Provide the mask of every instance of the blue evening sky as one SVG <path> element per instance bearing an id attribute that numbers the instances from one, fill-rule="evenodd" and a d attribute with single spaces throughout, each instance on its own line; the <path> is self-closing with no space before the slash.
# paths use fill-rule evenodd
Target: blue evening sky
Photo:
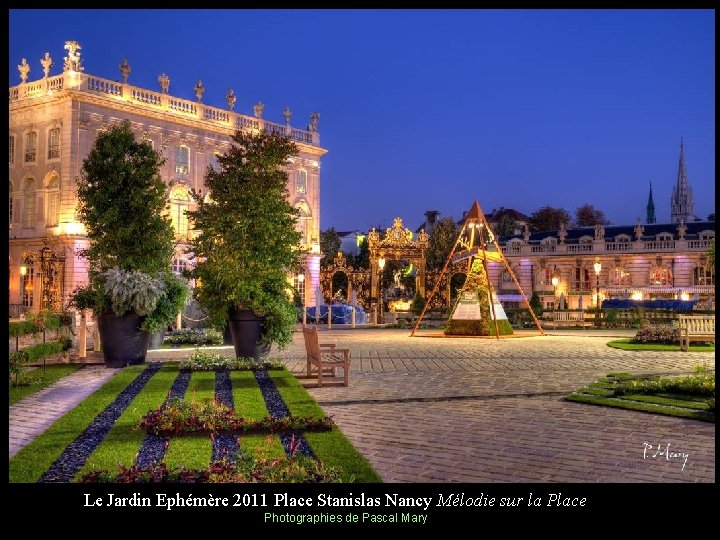
<path id="1" fill-rule="evenodd" d="M 157 75 L 164 71 L 171 77 L 170 94 L 194 100 L 193 83 L 201 77 L 207 89 L 203 102 L 224 108 L 227 88 L 236 90 L 236 111 L 251 115 L 254 102 L 265 102 L 265 119 L 281 122 L 285 104 L 293 110 L 293 126 L 305 128 L 313 111 L 319 111 L 321 145 L 328 149 L 321 169 L 321 228 L 344 230 L 390 226 L 395 215 L 414 228 L 429 208 L 457 218 L 477 199 L 486 213 L 503 206 L 529 213 L 545 205 L 565 208 L 572 214 L 585 202 L 597 206 L 615 224 L 634 224 L 638 216 L 644 220 L 649 184 L 652 180 L 658 222 L 670 221 L 669 199 L 677 174 L 680 137 L 684 137 L 688 177 L 695 194 L 695 213 L 704 219 L 715 209 L 715 19 L 713 10 L 59 10 L 11 10 L 9 18 L 9 83 L 19 84 L 17 65 L 26 56 L 31 66 L 30 81 L 41 77 L 40 58 L 49 50 L 54 60 L 53 75 L 62 71 L 63 43 L 72 38 L 81 44 L 86 73 L 119 80 L 118 63 L 126 56 L 132 67 L 130 84 L 158 90 Z"/>

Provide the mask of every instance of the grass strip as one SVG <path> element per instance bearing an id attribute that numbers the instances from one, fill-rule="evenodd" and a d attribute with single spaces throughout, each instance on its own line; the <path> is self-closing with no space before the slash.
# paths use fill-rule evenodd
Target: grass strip
<path id="1" fill-rule="evenodd" d="M 163 462 L 170 468 L 178 467 L 199 468 L 207 467 L 212 457 L 212 439 L 206 435 L 196 436 L 176 437 L 170 438 L 169 443 Z M 193 372 L 185 396 L 185 400 L 192 401 L 213 400 L 215 393 L 215 372 Z"/>
<path id="2" fill-rule="evenodd" d="M 238 415 L 251 419 L 260 419 L 270 415 L 261 391 L 257 384 L 253 371 L 231 371 L 230 376 L 233 392 L 234 407 Z M 255 458 L 279 459 L 285 455 L 282 445 L 277 435 L 246 435 L 240 437 L 240 451 Z"/>
<path id="3" fill-rule="evenodd" d="M 342 470 L 341 478 L 342 482 L 352 482 L 375 483 L 383 481 L 365 457 L 357 451 L 336 426 L 331 432 L 313 433 L 305 433 L 305 437 L 318 459 L 324 462 L 326 466 L 337 467 Z M 301 416 L 324 417 L 325 413 L 295 377 L 288 370 L 269 370 L 268 372 L 292 415 Z"/>
<path id="4" fill-rule="evenodd" d="M 115 423 L 101 443 L 89 457 L 82 469 L 76 475 L 76 479 L 97 469 L 115 470 L 119 464 L 131 466 L 145 438 L 145 432 L 137 428 L 137 424 L 144 415 L 162 404 L 178 373 L 177 365 L 170 365 L 166 364 L 153 376 Z"/>
<path id="5" fill-rule="evenodd" d="M 631 343 L 631 338 L 625 338 L 608 342 L 607 346 L 618 349 L 632 351 L 669 351 L 680 352 L 680 344 L 636 343 Z M 689 347 L 689 352 L 714 352 L 715 349 L 714 344 L 693 344 L 691 343 Z"/>
<path id="6" fill-rule="evenodd" d="M 661 414 L 677 417 L 686 418 L 711 422 L 715 423 L 715 414 L 709 412 L 677 408 L 642 402 L 622 400 L 622 399 L 595 396 L 577 393 L 572 393 L 564 398 L 564 400 L 589 404 L 607 406 L 624 409 L 650 413 Z"/>
<path id="7" fill-rule="evenodd" d="M 9 460 L 9 476 L 10 482 L 36 482 L 45 471 L 54 463 L 69 444 L 76 439 L 101 412 L 116 399 L 119 393 L 145 369 L 145 365 L 129 366 L 121 371 L 77 406 L 59 419 L 42 434 L 37 437 Z"/>
<path id="8" fill-rule="evenodd" d="M 709 403 L 695 400 L 675 399 L 662 396 L 639 394 L 634 394 L 632 395 L 616 396 L 620 399 L 631 401 L 653 403 L 659 405 L 663 405 L 673 407 L 678 407 L 699 410 L 707 410 L 710 408 Z"/>
<path id="9" fill-rule="evenodd" d="M 62 378 L 80 369 L 85 366 L 75 364 L 58 364 L 54 365 L 49 365 L 44 371 L 41 367 L 27 374 L 32 377 L 37 377 L 32 383 L 26 386 L 10 387 L 9 396 L 9 404 L 11 405 L 24 398 L 29 396 L 50 385 L 56 382 Z"/>

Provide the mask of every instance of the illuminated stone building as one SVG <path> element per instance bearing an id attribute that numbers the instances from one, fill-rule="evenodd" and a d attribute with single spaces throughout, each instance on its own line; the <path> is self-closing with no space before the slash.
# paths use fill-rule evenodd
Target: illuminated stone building
<path id="1" fill-rule="evenodd" d="M 85 73 L 78 42 L 65 42 L 66 53 L 60 74 L 50 75 L 54 61 L 48 53 L 39 61 L 44 77 L 31 81 L 27 75 L 36 69 L 24 57 L 19 65 L 20 84 L 9 88 L 9 288 L 11 315 L 51 307 L 58 309 L 65 307 L 68 295 L 77 285 L 87 281 L 86 263 L 76 253 L 87 244 L 82 225 L 76 219 L 76 188 L 83 161 L 90 151 L 99 132 L 116 123 L 129 119 L 137 138 L 147 141 L 167 159 L 160 172 L 167 183 L 168 211 L 177 235 L 178 244 L 171 268 L 178 273 L 192 262 L 185 253 L 187 241 L 192 235 L 185 212 L 192 207 L 190 189 L 204 190 L 204 174 L 208 166 L 216 166 L 216 157 L 229 150 L 231 135 L 237 130 L 261 130 L 289 135 L 299 148 L 299 155 L 287 165 L 290 203 L 300 211 L 298 226 L 306 249 L 304 280 L 293 276 L 296 285 L 309 306 L 314 305 L 313 290 L 319 285 L 319 215 L 320 159 L 327 152 L 319 145 L 318 114 L 313 112 L 306 130 L 290 126 L 292 114 L 287 106 L 283 112 L 284 124 L 264 120 L 264 104 L 256 103 L 252 116 L 233 112 L 236 98 L 232 90 L 228 91 L 224 109 L 202 103 L 205 87 L 200 79 L 194 86 L 195 101 L 174 97 L 170 92 L 170 78 L 164 73 L 158 77 L 159 91 L 136 87 L 128 82 L 131 68 L 126 59 L 119 66 L 120 82 Z"/>

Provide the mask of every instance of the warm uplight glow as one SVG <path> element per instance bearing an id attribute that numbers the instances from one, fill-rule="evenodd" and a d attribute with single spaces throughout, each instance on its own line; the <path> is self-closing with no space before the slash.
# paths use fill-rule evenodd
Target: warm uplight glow
<path id="1" fill-rule="evenodd" d="M 313 254 L 318 254 L 321 252 L 319 243 L 314 243 L 311 245 L 310 252 Z"/>
<path id="2" fill-rule="evenodd" d="M 302 284 L 304 282 L 305 278 L 305 277 L 304 273 L 300 272 L 299 274 L 298 272 L 297 278 L 298 282 Z"/>
<path id="3" fill-rule="evenodd" d="M 597 258 L 596 256 L 593 266 L 595 273 L 599 275 L 601 271 L 601 268 L 602 266 L 598 256 Z"/>
<path id="4" fill-rule="evenodd" d="M 690 299 L 690 297 L 689 293 L 685 292 L 682 292 L 680 296 L 680 299 L 684 301 L 686 301 Z"/>
<path id="5" fill-rule="evenodd" d="M 60 233 L 69 235 L 73 236 L 80 235 L 84 233 L 84 227 L 81 223 L 77 222 L 65 222 L 61 224 Z"/>
<path id="6" fill-rule="evenodd" d="M 638 291 L 632 293 L 631 298 L 633 300 L 643 300 L 643 296 L 642 292 Z"/>
<path id="7" fill-rule="evenodd" d="M 558 285 L 559 281 L 559 280 L 557 276 L 553 276 L 551 280 L 553 287 L 555 287 Z"/>
<path id="8" fill-rule="evenodd" d="M 23 265 L 21 265 L 19 269 L 20 270 L 20 274 L 21 276 L 25 276 L 27 273 L 27 266 Z"/>
<path id="9" fill-rule="evenodd" d="M 378 260 L 378 266 L 381 272 L 384 269 L 385 263 L 386 262 L 384 257 L 382 255 Z"/>

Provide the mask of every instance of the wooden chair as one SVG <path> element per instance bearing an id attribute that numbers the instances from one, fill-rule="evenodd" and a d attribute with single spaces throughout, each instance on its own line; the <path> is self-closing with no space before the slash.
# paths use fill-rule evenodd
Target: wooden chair
<path id="1" fill-rule="evenodd" d="M 316 327 L 303 326 L 303 334 L 307 356 L 307 377 L 311 379 L 313 370 L 317 370 L 318 383 L 318 387 L 323 387 L 323 375 L 325 371 L 334 378 L 336 374 L 336 368 L 342 367 L 344 375 L 344 386 L 349 386 L 350 349 L 337 348 L 335 344 L 329 344 L 319 343 L 318 335 Z"/>

